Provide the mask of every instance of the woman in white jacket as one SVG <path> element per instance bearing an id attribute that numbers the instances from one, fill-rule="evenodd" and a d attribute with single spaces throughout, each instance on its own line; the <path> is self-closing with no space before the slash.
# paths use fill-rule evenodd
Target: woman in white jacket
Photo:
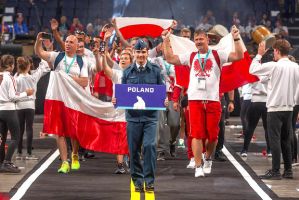
<path id="1" fill-rule="evenodd" d="M 2 136 L 2 142 L 0 146 L 0 163 L 1 165 L 0 172 L 19 173 L 20 169 L 13 164 L 11 160 L 17 145 L 19 139 L 20 131 L 15 101 L 22 99 L 33 94 L 34 90 L 30 88 L 26 89 L 23 93 L 18 93 L 16 89 L 16 82 L 11 74 L 14 68 L 14 57 L 10 55 L 3 55 L 1 58 L 1 65 L 0 69 L 3 76 L 2 82 L 0 86 L 0 132 Z M 5 155 L 5 145 L 7 137 L 8 129 L 11 135 L 11 140 L 8 146 L 7 152 Z"/>
<path id="2" fill-rule="evenodd" d="M 31 65 L 29 59 L 25 57 L 17 57 L 17 72 L 15 77 L 17 84 L 17 92 L 22 92 L 29 88 L 33 88 L 35 91 L 33 95 L 22 99 L 16 102 L 16 107 L 18 115 L 19 120 L 20 132 L 20 139 L 18 145 L 18 154 L 17 159 L 21 159 L 22 157 L 23 140 L 23 136 L 25 129 L 26 124 L 27 146 L 27 153 L 26 160 L 37 160 L 38 158 L 32 154 L 33 129 L 33 125 L 35 110 L 35 106 L 36 92 L 37 84 L 40 78 L 48 72 L 50 71 L 50 69 L 47 62 L 42 60 L 40 63 L 38 68 L 31 74 L 29 74 Z"/>

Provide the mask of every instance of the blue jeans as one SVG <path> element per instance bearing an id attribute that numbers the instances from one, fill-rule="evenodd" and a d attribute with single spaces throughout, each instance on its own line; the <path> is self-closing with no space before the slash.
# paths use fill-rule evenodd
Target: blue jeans
<path id="1" fill-rule="evenodd" d="M 131 176 L 135 186 L 143 186 L 144 181 L 147 186 L 154 183 L 155 176 L 156 162 L 156 141 L 157 121 L 138 122 L 134 122 L 128 121 L 127 124 L 127 134 L 130 156 L 130 168 Z M 140 159 L 141 152 L 141 148 L 143 148 L 143 165 Z"/>

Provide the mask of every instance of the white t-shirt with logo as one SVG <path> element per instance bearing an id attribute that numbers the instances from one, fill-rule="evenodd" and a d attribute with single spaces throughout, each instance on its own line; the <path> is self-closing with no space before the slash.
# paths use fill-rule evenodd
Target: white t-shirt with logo
<path id="1" fill-rule="evenodd" d="M 210 52 L 206 60 L 206 64 L 203 71 L 198 59 L 200 59 L 203 65 L 207 54 L 199 54 L 197 53 L 194 57 L 192 61 L 192 65 L 190 65 L 190 59 L 191 53 L 183 54 L 178 55 L 181 63 L 183 65 L 191 66 L 190 75 L 189 87 L 187 92 L 189 100 L 202 100 L 219 101 L 219 88 L 221 71 L 222 65 L 228 61 L 229 52 L 217 50 L 219 57 L 221 66 L 218 66 L 211 49 Z"/>
<path id="2" fill-rule="evenodd" d="M 66 54 L 66 64 L 64 58 L 59 62 L 55 70 L 56 71 L 63 71 L 67 73 L 68 70 L 67 70 L 69 67 L 69 71 L 68 74 L 73 76 L 84 77 L 88 77 L 88 61 L 85 59 L 87 58 L 82 57 L 83 61 L 83 65 L 81 71 L 77 61 L 77 59 L 76 58 L 71 66 L 70 65 L 73 59 L 72 57 L 68 57 Z M 53 67 L 56 57 L 58 56 L 59 52 L 50 52 L 50 57 L 49 62 L 53 64 Z"/>

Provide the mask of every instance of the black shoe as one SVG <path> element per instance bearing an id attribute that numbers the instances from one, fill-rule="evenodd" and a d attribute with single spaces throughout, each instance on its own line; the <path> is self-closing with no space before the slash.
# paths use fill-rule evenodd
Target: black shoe
<path id="1" fill-rule="evenodd" d="M 92 158 L 96 157 L 95 156 L 94 152 L 90 151 L 87 151 L 84 156 L 84 157 L 88 159 Z"/>
<path id="2" fill-rule="evenodd" d="M 175 157 L 176 156 L 175 151 L 175 144 L 170 144 L 170 153 L 171 157 Z"/>
<path id="3" fill-rule="evenodd" d="M 228 160 L 226 158 L 222 151 L 218 151 L 216 152 L 215 153 L 214 159 L 215 161 L 224 162 Z"/>
<path id="4" fill-rule="evenodd" d="M 135 185 L 135 192 L 144 192 L 144 190 L 143 186 L 137 185 Z"/>
<path id="5" fill-rule="evenodd" d="M 164 161 L 165 159 L 165 153 L 163 152 L 158 152 L 157 159 L 157 161 Z"/>
<path id="6" fill-rule="evenodd" d="M 148 184 L 150 185 L 146 185 L 145 191 L 148 192 L 154 192 L 154 184 Z"/>
<path id="7" fill-rule="evenodd" d="M 82 162 L 86 161 L 85 156 L 81 154 L 79 154 L 79 161 L 83 161 Z"/>
<path id="8" fill-rule="evenodd" d="M 289 179 L 293 179 L 293 174 L 292 170 L 285 170 L 282 176 L 284 178 Z"/>
<path id="9" fill-rule="evenodd" d="M 279 171 L 277 172 L 276 172 L 271 169 L 267 171 L 266 171 L 265 175 L 262 175 L 258 177 L 262 179 L 275 180 L 281 180 L 281 175 Z"/>
<path id="10" fill-rule="evenodd" d="M 3 164 L 0 171 L 6 173 L 20 173 L 21 171 L 20 169 L 11 162 L 7 162 L 3 163 Z"/>
<path id="11" fill-rule="evenodd" d="M 125 174 L 126 172 L 125 168 L 124 167 L 123 163 L 118 163 L 117 166 L 117 168 L 114 173 L 117 174 Z"/>

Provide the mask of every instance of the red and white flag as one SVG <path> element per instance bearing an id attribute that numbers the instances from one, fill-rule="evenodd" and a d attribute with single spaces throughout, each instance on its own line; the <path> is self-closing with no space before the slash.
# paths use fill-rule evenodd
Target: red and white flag
<path id="1" fill-rule="evenodd" d="M 43 132 L 77 139 L 82 147 L 87 149 L 114 154 L 128 154 L 128 149 L 126 133 L 126 126 L 124 110 L 116 110 L 111 102 L 103 102 L 90 95 L 69 76 L 65 73 L 60 71 L 61 72 L 51 72 L 50 78 L 45 101 L 44 110 L 44 123 Z"/>
<path id="2" fill-rule="evenodd" d="M 251 59 L 244 44 L 242 40 L 241 41 L 242 45 L 244 54 L 244 58 L 238 61 L 230 63 L 225 64 L 222 69 L 220 83 L 220 93 L 227 92 L 244 85 L 248 83 L 255 82 L 259 80 L 256 76 L 249 74 L 249 68 L 251 63 Z M 170 35 L 170 40 L 173 52 L 177 55 L 180 54 L 184 54 L 190 52 L 196 52 L 198 51 L 195 45 L 195 43 L 188 39 L 180 37 L 174 35 Z M 227 34 L 229 35 L 224 36 L 216 46 L 210 46 L 210 48 L 216 50 L 220 50 L 220 49 L 225 51 L 230 52 L 234 51 L 234 42 L 231 34 Z M 186 69 L 182 69 L 180 66 L 176 71 L 176 84 L 188 88 L 189 79 L 186 78 L 187 74 Z"/>
<path id="3" fill-rule="evenodd" d="M 125 39 L 133 38 L 134 37 L 138 37 L 149 36 L 153 38 L 161 36 L 162 31 L 166 29 L 169 29 L 173 23 L 173 20 L 163 19 L 150 18 L 134 17 L 118 17 L 120 18 L 115 18 L 116 20 L 116 24 L 118 28 L 122 34 Z"/>

